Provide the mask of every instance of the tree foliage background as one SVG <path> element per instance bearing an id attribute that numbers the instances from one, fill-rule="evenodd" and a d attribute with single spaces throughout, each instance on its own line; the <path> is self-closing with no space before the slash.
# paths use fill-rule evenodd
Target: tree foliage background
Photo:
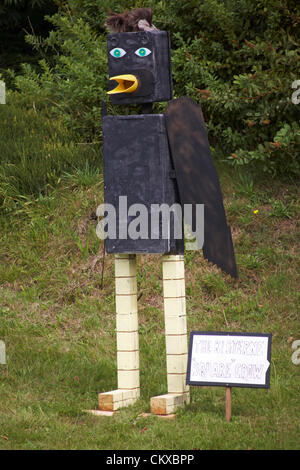
<path id="1" fill-rule="evenodd" d="M 293 92 L 292 83 L 300 77 L 296 67 L 299 60 L 299 44 L 297 38 L 300 20 L 299 4 L 297 0 L 172 0 L 165 1 L 151 0 L 146 1 L 132 0 L 57 0 L 58 12 L 46 18 L 51 24 L 51 30 L 46 38 L 36 34 L 27 35 L 26 40 L 41 56 L 38 67 L 25 63 L 21 73 L 9 72 L 15 90 L 12 94 L 28 106 L 34 105 L 37 109 L 47 107 L 53 114 L 62 116 L 67 125 L 90 141 L 101 139 L 101 100 L 109 101 L 106 94 L 108 81 L 105 20 L 109 9 L 116 11 L 144 6 L 153 8 L 153 21 L 157 28 L 169 31 L 171 36 L 174 97 L 188 95 L 201 105 L 205 118 L 213 155 L 233 165 L 271 174 L 300 175 L 299 152 L 300 137 L 299 114 L 300 105 L 295 105 L 291 99 Z M 114 108 L 108 104 L 109 113 L 129 113 L 137 111 L 130 107 Z M 165 104 L 156 104 L 155 109 L 159 112 L 163 111 Z M 4 0 L 11 3 L 26 0 Z"/>
<path id="2" fill-rule="evenodd" d="M 53 14 L 59 9 L 53 0 L 0 0 L 0 72 L 4 77 L 8 85 L 10 85 L 9 75 L 5 74 L 8 67 L 20 72 L 21 68 L 21 63 L 26 62 L 32 64 L 36 63 L 39 58 L 39 54 L 25 41 L 26 31 L 32 33 L 46 37 L 51 29 L 51 24 L 47 22 L 44 18 L 46 14 Z"/>

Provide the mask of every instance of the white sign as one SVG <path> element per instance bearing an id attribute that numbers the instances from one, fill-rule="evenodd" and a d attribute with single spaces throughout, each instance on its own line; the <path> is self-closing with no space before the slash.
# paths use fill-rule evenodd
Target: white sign
<path id="1" fill-rule="evenodd" d="M 194 385 L 211 385 L 257 387 L 268 388 L 270 379 L 270 360 L 271 338 L 271 334 L 233 333 L 207 332 L 192 332 L 190 338 L 187 377 L 187 384 Z"/>
<path id="2" fill-rule="evenodd" d="M 5 84 L 4 82 L 0 80 L 0 104 L 6 104 L 6 99 Z"/>

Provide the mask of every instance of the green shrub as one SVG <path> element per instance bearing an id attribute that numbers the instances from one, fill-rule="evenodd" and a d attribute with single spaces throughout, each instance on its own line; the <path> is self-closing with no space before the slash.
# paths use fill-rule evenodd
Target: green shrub
<path id="1" fill-rule="evenodd" d="M 20 64 L 26 62 L 35 65 L 41 57 L 37 51 L 34 51 L 30 45 L 25 43 L 26 31 L 33 31 L 37 35 L 47 37 L 51 25 L 44 20 L 45 14 L 52 15 L 59 9 L 54 0 L 0 0 L 0 72 L 8 87 L 12 85 L 7 69 L 11 68 L 18 73 L 20 73 Z"/>
<path id="2" fill-rule="evenodd" d="M 291 102 L 292 90 L 292 83 L 297 77 L 296 63 L 299 56 L 296 43 L 296 27 L 299 17 L 296 13 L 296 2 L 283 2 L 276 0 L 268 0 L 256 2 L 246 0 L 230 1 L 205 0 L 201 2 L 189 2 L 184 6 L 173 4 L 177 31 L 173 36 L 173 65 L 176 91 L 178 95 L 187 94 L 201 104 L 206 120 L 211 143 L 216 153 L 233 165 L 238 166 L 246 165 L 257 170 L 272 173 L 299 174 L 300 169 L 298 152 L 300 135 L 297 113 L 299 109 Z M 181 27 L 187 19 L 189 9 L 193 19 L 192 32 Z"/>
<path id="3" fill-rule="evenodd" d="M 168 1 L 148 0 L 147 5 L 153 8 L 155 26 L 171 32 L 174 97 L 188 95 L 201 104 L 206 122 L 213 155 L 233 165 L 266 173 L 295 175 L 300 173 L 297 150 L 299 143 L 298 107 L 291 101 L 293 81 L 298 78 L 296 65 L 299 58 L 296 36 L 300 15 L 296 0 L 266 0 L 254 2 L 250 0 L 210 0 Z M 45 59 L 40 62 L 40 73 L 35 72 L 28 66 L 24 66 L 23 75 L 15 77 L 16 84 L 21 93 L 38 106 L 51 105 L 53 112 L 62 116 L 68 126 L 94 139 L 95 135 L 101 137 L 101 100 L 107 100 L 107 79 L 106 34 L 103 25 L 108 9 L 120 11 L 146 5 L 141 1 L 127 1 L 69 0 L 68 5 L 50 19 L 54 28 L 45 42 L 29 35 L 28 42 L 44 51 Z M 50 61 L 46 59 L 49 48 L 57 53 Z M 109 112 L 120 112 L 109 106 Z M 156 105 L 156 109 L 163 110 L 163 105 Z M 131 112 L 127 106 L 121 112 Z"/>
<path id="4" fill-rule="evenodd" d="M 15 77 L 16 86 L 28 102 L 34 102 L 36 107 L 42 108 L 47 107 L 51 109 L 54 115 L 61 116 L 70 129 L 92 136 L 101 131 L 101 101 L 105 96 L 107 69 L 106 45 L 82 18 L 75 20 L 64 15 L 56 15 L 51 19 L 56 29 L 52 31 L 47 39 L 40 44 L 38 38 L 28 37 L 32 44 L 36 47 L 59 49 L 59 53 L 55 57 L 55 64 L 50 64 L 46 57 L 40 61 L 40 72 L 36 71 L 27 64 L 23 65 L 23 74 Z"/>

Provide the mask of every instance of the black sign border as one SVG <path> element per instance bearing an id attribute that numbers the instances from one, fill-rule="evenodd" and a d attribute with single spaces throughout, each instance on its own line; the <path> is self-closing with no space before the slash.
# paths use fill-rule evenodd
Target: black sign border
<path id="1" fill-rule="evenodd" d="M 229 387 L 252 388 L 263 388 L 267 389 L 270 388 L 270 380 L 271 358 L 271 351 L 272 333 L 255 333 L 225 332 L 199 331 L 191 331 L 190 334 L 187 369 L 186 380 L 186 385 L 199 386 L 214 386 Z M 226 336 L 244 336 L 267 337 L 268 339 L 267 359 L 270 364 L 267 370 L 265 377 L 265 384 L 261 385 L 253 384 L 234 383 L 226 382 L 222 383 L 216 382 L 198 382 L 190 380 L 193 340 L 194 336 L 201 336 L 199 335 Z"/>

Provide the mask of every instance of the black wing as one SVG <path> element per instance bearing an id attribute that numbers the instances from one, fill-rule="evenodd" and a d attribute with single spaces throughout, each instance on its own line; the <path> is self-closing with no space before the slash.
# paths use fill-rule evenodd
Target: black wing
<path id="1" fill-rule="evenodd" d="M 181 204 L 204 204 L 204 236 L 203 255 L 209 261 L 215 264 L 233 277 L 238 277 L 230 228 L 227 224 L 222 194 L 217 173 L 212 159 L 206 130 L 201 108 L 189 98 L 183 97 L 169 102 L 165 114 L 170 150 L 175 170 Z"/>

